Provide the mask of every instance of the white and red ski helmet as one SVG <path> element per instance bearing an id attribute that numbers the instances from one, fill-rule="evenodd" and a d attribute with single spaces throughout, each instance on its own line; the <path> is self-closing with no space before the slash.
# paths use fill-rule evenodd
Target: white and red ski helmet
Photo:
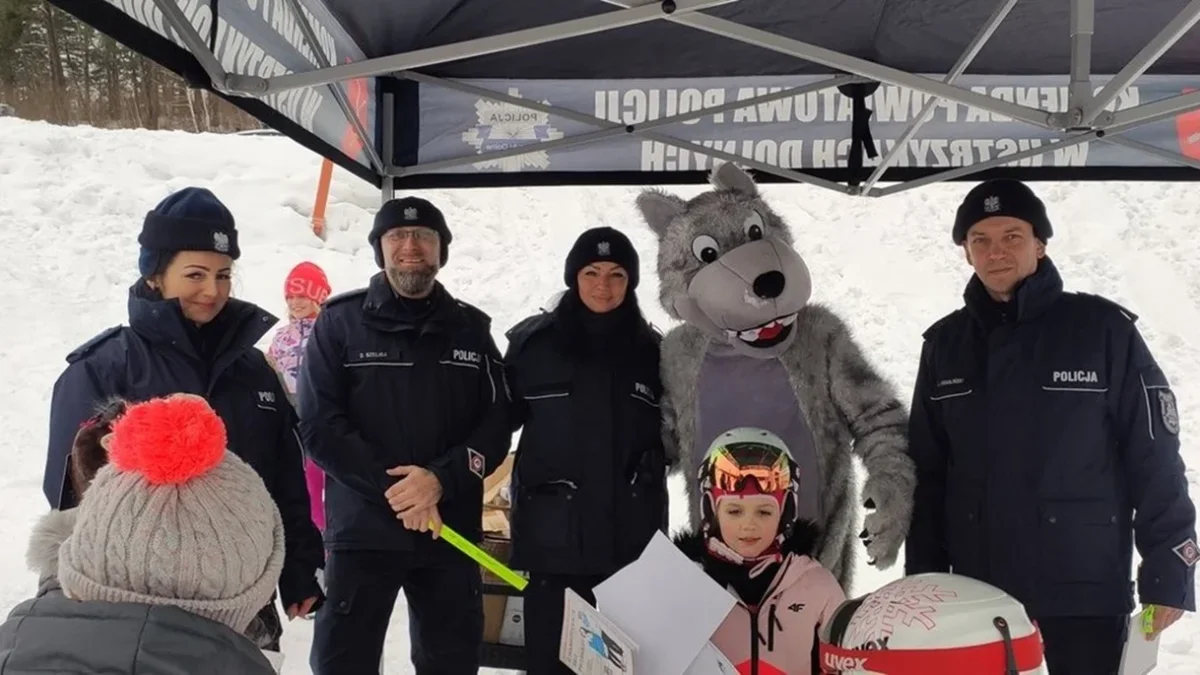
<path id="1" fill-rule="evenodd" d="M 942 573 L 928 573 L 901 578 L 864 597 L 844 602 L 821 629 L 819 652 L 821 672 L 826 675 L 928 675 L 932 673 L 983 675 L 1046 675 L 1041 634 L 1020 603 L 997 587 L 965 576 Z"/>

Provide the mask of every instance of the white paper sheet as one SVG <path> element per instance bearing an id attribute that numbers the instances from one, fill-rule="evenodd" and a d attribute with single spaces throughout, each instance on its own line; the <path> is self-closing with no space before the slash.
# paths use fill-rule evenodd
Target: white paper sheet
<path id="1" fill-rule="evenodd" d="M 710 642 L 706 642 L 702 649 L 685 672 L 684 675 L 737 675 L 736 667 Z"/>
<path id="2" fill-rule="evenodd" d="M 1145 635 L 1141 630 L 1142 612 L 1136 612 L 1129 618 L 1128 635 L 1122 657 L 1120 675 L 1145 675 L 1153 670 L 1157 665 L 1157 661 L 1161 634 L 1153 640 L 1147 640 Z"/>
<path id="3" fill-rule="evenodd" d="M 638 665 L 634 675 L 684 675 L 736 603 L 736 599 L 709 577 L 697 564 L 686 557 L 667 536 L 659 531 L 650 542 L 638 560 L 622 569 L 594 589 L 598 609 L 615 623 L 639 645 Z"/>
<path id="4" fill-rule="evenodd" d="M 569 588 L 565 591 L 564 606 L 564 619 L 560 642 L 559 659 L 577 675 L 632 675 L 635 671 L 635 661 L 640 661 L 637 643 L 627 635 L 613 622 L 602 615 L 584 599 Z"/>

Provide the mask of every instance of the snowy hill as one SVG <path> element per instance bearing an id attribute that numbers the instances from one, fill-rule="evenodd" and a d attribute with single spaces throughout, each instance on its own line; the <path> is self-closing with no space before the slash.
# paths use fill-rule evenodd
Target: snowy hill
<path id="1" fill-rule="evenodd" d="M 144 213 L 169 192 L 188 185 L 207 185 L 226 201 L 238 219 L 243 255 L 236 268 L 235 294 L 283 315 L 282 281 L 290 266 L 307 258 L 325 267 L 336 292 L 363 285 L 376 270 L 366 236 L 379 195 L 371 186 L 338 170 L 330 193 L 328 242 L 313 236 L 308 221 L 321 160 L 285 138 L 68 128 L 0 118 L 0 279 L 7 330 L 0 351 L 0 505 L 0 612 L 31 594 L 37 581 L 25 568 L 23 553 L 32 522 L 47 507 L 40 491 L 50 388 L 68 351 L 102 329 L 124 321 L 126 292 L 136 275 L 136 237 Z M 930 187 L 871 202 L 804 186 L 767 186 L 763 191 L 797 232 L 797 246 L 812 270 L 816 298 L 844 314 L 876 364 L 893 380 L 905 401 L 910 396 L 923 328 L 958 305 L 970 270 L 949 236 L 954 210 L 970 184 Z M 1048 204 L 1056 233 L 1048 246 L 1070 289 L 1102 293 L 1141 315 L 1140 328 L 1175 387 L 1181 409 L 1185 458 L 1191 463 L 1193 497 L 1200 496 L 1200 453 L 1194 429 L 1200 413 L 1200 239 L 1190 235 L 1200 217 L 1194 184 L 1044 184 L 1036 187 Z M 642 253 L 642 302 L 652 321 L 664 329 L 671 324 L 658 306 L 654 240 L 633 209 L 634 189 L 539 188 L 429 192 L 423 194 L 443 208 L 454 234 L 449 263 L 440 277 L 453 293 L 493 314 L 495 338 L 503 350 L 505 330 L 561 288 L 563 258 L 579 231 L 603 224 L 625 230 Z M 1200 618 L 1188 616 L 1164 637 L 1161 673 L 1200 672 Z M 311 623 L 299 621 L 286 625 L 286 673 L 306 673 Z M 387 648 L 387 673 L 409 673 L 405 609 L 399 604 Z M 853 593 L 861 595 L 900 573 L 898 567 L 883 572 L 865 571 Z M 682 524 L 686 511 L 681 497 L 672 508 L 673 522 Z M 704 188 L 670 188 L 688 197 Z"/>

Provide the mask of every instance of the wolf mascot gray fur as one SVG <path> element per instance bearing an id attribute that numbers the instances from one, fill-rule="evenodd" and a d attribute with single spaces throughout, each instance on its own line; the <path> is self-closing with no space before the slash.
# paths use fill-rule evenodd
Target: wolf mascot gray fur
<path id="1" fill-rule="evenodd" d="M 819 523 L 822 531 L 817 558 L 848 590 L 852 581 L 857 535 L 862 537 L 871 563 L 885 569 L 894 564 L 911 519 L 915 471 L 907 452 L 907 413 L 891 387 L 870 365 L 841 319 L 826 307 L 810 304 L 811 280 L 806 264 L 795 251 L 788 225 L 762 200 L 751 177 L 731 163 L 724 163 L 710 177 L 715 188 L 686 201 L 658 190 L 647 190 L 638 197 L 637 206 L 659 241 L 660 302 L 669 314 L 684 322 L 666 334 L 662 346 L 664 437 L 680 459 L 673 469 L 685 472 L 692 528 L 698 527 L 700 510 L 693 476 L 711 441 L 730 427 L 763 427 L 782 437 L 805 475 L 799 516 Z M 862 459 L 869 475 L 862 493 L 868 512 L 860 535 L 852 452 Z"/>

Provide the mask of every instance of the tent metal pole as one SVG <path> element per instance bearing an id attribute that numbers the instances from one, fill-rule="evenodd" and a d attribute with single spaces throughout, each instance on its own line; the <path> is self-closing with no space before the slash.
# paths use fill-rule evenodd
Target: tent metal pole
<path id="1" fill-rule="evenodd" d="M 1114 100 L 1146 71 L 1188 31 L 1200 20 L 1200 0 L 1193 0 L 1171 21 L 1098 92 L 1084 112 L 1083 124 L 1091 124 Z M 1118 112 L 1113 114 L 1118 119 L 1122 112 Z M 1117 124 L 1118 120 L 1114 119 L 1113 124 Z"/>
<path id="2" fill-rule="evenodd" d="M 229 75 L 186 16 L 175 0 L 153 0 L 154 4 L 160 9 L 169 26 L 183 42 L 185 46 L 197 60 L 210 78 L 214 90 L 221 93 L 231 93 L 227 87 Z"/>
<path id="3" fill-rule="evenodd" d="M 1071 43 L 1070 70 L 1067 112 L 1064 127 L 1069 128 L 1077 127 L 1083 124 L 1084 111 L 1091 101 L 1092 95 L 1091 75 L 1092 43 L 1094 32 L 1095 7 L 1094 0 L 1071 0 L 1070 9 L 1070 33 Z"/>
<path id="4" fill-rule="evenodd" d="M 1179 114 L 1200 108 L 1200 90 L 1189 93 L 1170 97 L 1112 113 L 1113 122 L 1104 130 L 1108 133 L 1118 133 L 1134 127 L 1153 123 L 1165 119 L 1171 118 Z"/>
<path id="5" fill-rule="evenodd" d="M 874 62 L 736 23 L 732 21 L 700 13 L 681 15 L 677 13 L 666 16 L 665 20 L 777 52 L 884 83 L 904 87 L 1015 119 L 1049 130 L 1061 131 L 1053 115 L 1047 111 L 1006 101 L 927 77 L 910 73 Z M 630 5 L 632 0 L 603 0 L 611 4 L 624 7 Z"/>
<path id="6" fill-rule="evenodd" d="M 392 172 L 394 168 L 394 125 L 395 95 L 390 92 L 384 92 L 381 102 L 382 109 L 380 113 L 382 117 L 381 124 L 381 156 L 382 164 L 381 179 L 381 204 L 394 198 L 394 180 Z"/>
<path id="7" fill-rule="evenodd" d="M 604 135 L 594 133 L 532 144 L 518 148 L 438 161 L 435 168 L 440 169 L 521 155 L 554 147 L 561 147 L 593 142 L 621 134 L 635 135 L 673 147 L 682 148 L 706 157 L 714 157 L 743 164 L 784 178 L 825 188 L 844 194 L 850 194 L 852 189 L 841 184 L 700 145 L 654 132 L 654 128 L 670 125 L 712 114 L 734 110 L 790 96 L 797 96 L 820 90 L 861 81 L 860 76 L 842 75 L 744 100 L 728 102 L 638 124 L 629 125 L 608 121 L 583 113 L 509 95 L 473 85 L 408 71 L 402 75 L 411 80 L 458 91 L 602 128 Z M 429 172 L 432 165 L 422 164 L 395 171 L 399 176 Z M 567 142 L 573 139 L 587 139 L 577 142 Z"/>
<path id="8" fill-rule="evenodd" d="M 1193 168 L 1200 169 L 1200 160 L 1193 159 L 1172 151 L 1121 136 L 1105 136 L 1100 139 L 1105 142 L 1124 147 L 1163 159 L 1172 163 Z"/>
<path id="9" fill-rule="evenodd" d="M 341 83 L 335 82 L 328 85 L 338 105 L 347 119 L 348 123 L 356 134 L 371 165 L 377 173 L 383 173 L 382 162 L 362 122 L 351 107 Z M 291 8 L 303 35 L 320 67 L 327 68 L 331 65 L 328 57 L 322 49 L 316 33 L 304 12 L 299 0 L 287 0 Z"/>
<path id="10" fill-rule="evenodd" d="M 883 197 L 915 188 L 951 180 L 1037 156 L 1099 138 L 1102 132 L 1096 131 L 1089 131 L 1073 135 L 1048 145 L 1033 147 L 1027 150 L 975 164 L 964 166 L 883 188 L 877 188 L 872 196 Z"/>
<path id="11" fill-rule="evenodd" d="M 943 81 L 947 84 L 953 84 L 963 73 L 993 35 L 1015 5 L 1018 0 L 1003 0 L 969 44 Z M 941 100 L 937 96 L 928 100 L 920 113 L 906 128 L 890 151 L 886 154 L 867 180 L 857 192 L 861 195 L 868 195 L 890 165 L 929 119 Z"/>
<path id="12" fill-rule="evenodd" d="M 669 16 L 676 16 L 730 3 L 738 0 L 673 0 L 674 8 L 669 15 L 659 2 L 523 30 L 351 63 L 306 72 L 287 74 L 269 78 L 231 74 L 226 80 L 233 91 L 257 96 L 351 79 L 376 76 L 553 42 L 639 24 Z"/>

